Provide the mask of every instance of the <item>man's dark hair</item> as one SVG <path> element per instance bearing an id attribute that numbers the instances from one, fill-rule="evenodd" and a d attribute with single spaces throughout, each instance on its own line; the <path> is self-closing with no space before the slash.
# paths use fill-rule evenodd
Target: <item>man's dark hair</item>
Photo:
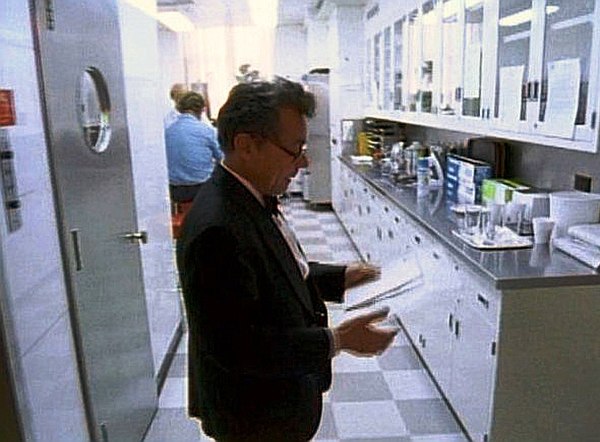
<path id="1" fill-rule="evenodd" d="M 227 100 L 220 110 L 217 118 L 218 137 L 221 148 L 226 152 L 231 150 L 235 136 L 239 133 L 255 133 L 266 137 L 278 135 L 279 123 L 279 110 L 283 108 L 291 108 L 297 110 L 300 114 L 311 118 L 314 114 L 316 105 L 314 95 L 304 89 L 301 84 L 281 78 L 277 78 L 272 81 L 258 81 L 250 83 L 242 83 L 235 86 L 231 89 Z"/>
<path id="2" fill-rule="evenodd" d="M 181 113 L 190 112 L 200 112 L 204 109 L 205 105 L 205 101 L 201 94 L 194 92 L 187 92 L 179 99 L 176 106 L 177 110 Z"/>

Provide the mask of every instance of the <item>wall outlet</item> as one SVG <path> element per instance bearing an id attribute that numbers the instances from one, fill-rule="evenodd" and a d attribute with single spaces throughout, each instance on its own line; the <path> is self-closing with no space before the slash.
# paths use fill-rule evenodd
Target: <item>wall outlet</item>
<path id="1" fill-rule="evenodd" d="M 574 189 L 577 190 L 585 192 L 591 192 L 592 178 L 593 177 L 583 174 L 576 173 L 574 176 Z"/>

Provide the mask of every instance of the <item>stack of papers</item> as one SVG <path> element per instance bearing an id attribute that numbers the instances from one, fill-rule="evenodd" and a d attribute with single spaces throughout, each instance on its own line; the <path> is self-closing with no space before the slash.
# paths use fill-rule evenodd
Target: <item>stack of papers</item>
<path id="1" fill-rule="evenodd" d="M 352 163 L 355 164 L 372 164 L 373 160 L 373 156 L 363 155 L 351 155 L 350 158 Z"/>
<path id="2" fill-rule="evenodd" d="M 382 266 L 380 278 L 347 291 L 346 296 L 346 302 L 348 306 L 345 310 L 350 311 L 373 306 L 379 302 L 385 300 L 410 292 L 423 283 L 422 272 L 416 260 L 403 257 Z"/>
<path id="3" fill-rule="evenodd" d="M 577 225 L 569 227 L 567 236 L 552 239 L 552 246 L 575 258 L 587 265 L 597 270 L 600 268 L 600 224 L 596 223 L 592 224 L 587 224 Z"/>
<path id="4" fill-rule="evenodd" d="M 564 237 L 554 238 L 552 244 L 555 248 L 577 259 L 587 265 L 597 270 L 600 268 L 600 248 L 585 241 L 580 240 L 576 238 L 566 236 Z"/>

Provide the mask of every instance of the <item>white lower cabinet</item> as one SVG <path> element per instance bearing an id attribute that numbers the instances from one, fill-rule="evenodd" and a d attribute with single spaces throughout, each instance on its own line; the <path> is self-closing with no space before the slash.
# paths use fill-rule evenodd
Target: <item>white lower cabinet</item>
<path id="1" fill-rule="evenodd" d="M 452 366 L 450 388 L 446 391 L 446 395 L 463 424 L 467 429 L 472 439 L 477 442 L 487 442 L 489 436 L 491 403 L 496 359 L 496 335 L 497 325 L 493 325 L 471 307 L 462 301 L 453 319 L 454 325 L 454 337 L 452 345 Z"/>
<path id="2" fill-rule="evenodd" d="M 473 441 L 478 442 L 577 442 L 598 440 L 600 383 L 598 379 L 600 355 L 600 324 L 598 317 L 600 302 L 597 285 L 537 287 L 497 290 L 490 279 L 469 266 L 460 254 L 445 247 L 437 237 L 346 165 L 341 162 L 339 202 L 333 204 L 342 210 L 338 214 L 363 256 L 381 264 L 400 259 L 407 266 L 418 266 L 422 275 L 421 284 L 384 302 L 397 315 L 443 393 Z"/>
<path id="3" fill-rule="evenodd" d="M 334 201 L 334 207 L 340 207 L 339 216 L 365 260 L 381 264 L 391 260 L 403 259 L 409 265 L 418 265 L 422 274 L 422 281 L 414 290 L 385 302 L 400 319 L 435 379 L 474 441 L 487 441 L 490 423 L 490 406 L 492 395 L 496 345 L 497 319 L 498 309 L 495 298 L 486 294 L 486 288 L 480 286 L 476 277 L 465 270 L 463 265 L 430 234 L 359 176 L 341 163 L 340 180 L 339 202 Z"/>

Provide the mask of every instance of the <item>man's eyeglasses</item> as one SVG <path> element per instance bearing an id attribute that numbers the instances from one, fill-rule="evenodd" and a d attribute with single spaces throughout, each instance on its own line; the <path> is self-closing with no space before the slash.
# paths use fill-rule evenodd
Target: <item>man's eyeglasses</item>
<path id="1" fill-rule="evenodd" d="M 294 162 L 298 160 L 302 157 L 306 155 L 307 148 L 305 143 L 300 147 L 298 151 L 292 151 L 270 138 L 264 138 L 267 140 L 272 144 L 287 154 L 292 158 Z"/>

